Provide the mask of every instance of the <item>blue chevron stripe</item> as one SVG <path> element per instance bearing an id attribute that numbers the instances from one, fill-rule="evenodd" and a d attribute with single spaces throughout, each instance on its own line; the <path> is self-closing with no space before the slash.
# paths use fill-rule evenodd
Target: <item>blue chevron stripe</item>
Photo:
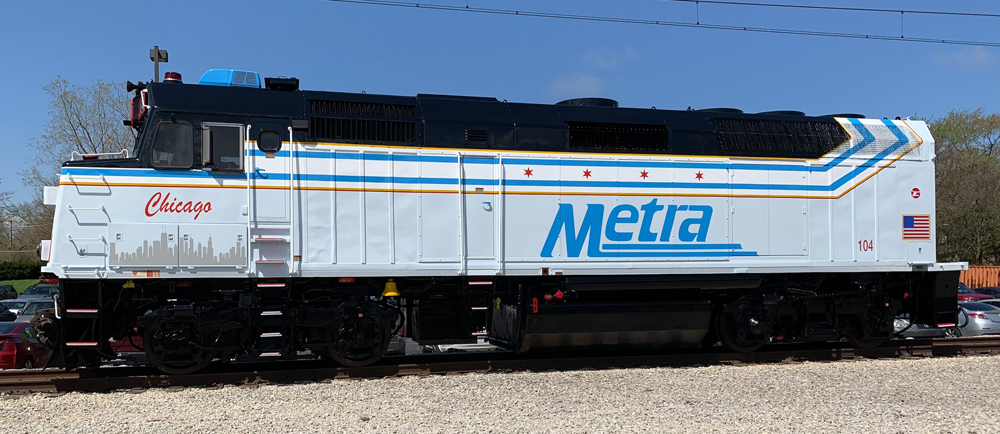
<path id="1" fill-rule="evenodd" d="M 734 190 L 754 190 L 824 192 L 836 191 L 907 144 L 909 139 L 902 130 L 891 121 L 881 121 L 897 139 L 893 144 L 839 178 L 830 185 L 773 184 L 747 183 L 742 184 L 689 182 L 554 180 L 508 179 L 463 179 L 462 184 L 470 186 L 496 186 L 503 185 L 517 187 L 614 188 L 657 189 Z M 875 136 L 860 120 L 850 119 L 851 124 L 860 132 L 862 138 L 860 142 L 821 167 L 809 167 L 798 165 L 691 162 L 663 162 L 541 159 L 509 158 L 503 162 L 526 162 L 534 165 L 553 166 L 561 165 L 572 166 L 660 167 L 702 169 L 731 169 L 822 172 L 830 170 L 876 141 Z M 61 173 L 85 176 L 117 176 L 183 179 L 245 180 L 248 174 L 224 174 L 195 170 L 170 170 L 66 167 Z M 294 177 L 299 181 L 354 183 L 410 184 L 419 185 L 459 185 L 458 178 L 336 175 L 316 174 L 301 174 Z M 411 155 L 314 151 L 295 151 L 296 157 L 364 160 L 458 163 L 458 156 Z M 499 162 L 499 158 L 488 156 L 471 156 L 463 158 L 464 163 L 493 165 Z M 287 179 L 288 173 L 268 173 L 269 178 Z M 279 151 L 277 156 L 288 156 L 288 151 Z"/>

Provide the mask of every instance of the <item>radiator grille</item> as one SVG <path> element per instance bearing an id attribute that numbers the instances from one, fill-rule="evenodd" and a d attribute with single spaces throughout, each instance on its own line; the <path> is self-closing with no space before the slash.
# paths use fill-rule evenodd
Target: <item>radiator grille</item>
<path id="1" fill-rule="evenodd" d="M 725 154 L 817 158 L 831 151 L 849 139 L 847 132 L 839 124 L 827 122 L 738 119 L 729 119 L 718 118 L 711 120 L 715 126 L 721 151 Z"/>

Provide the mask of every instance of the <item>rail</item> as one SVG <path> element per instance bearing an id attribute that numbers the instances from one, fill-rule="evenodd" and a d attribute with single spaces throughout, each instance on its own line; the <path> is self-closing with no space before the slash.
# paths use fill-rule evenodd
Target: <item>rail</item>
<path id="1" fill-rule="evenodd" d="M 121 158 L 130 158 L 130 151 L 127 149 L 123 149 L 117 152 L 93 153 L 80 153 L 76 151 L 71 151 L 71 160 L 78 161 L 77 158 L 78 156 L 81 161 L 88 158 L 99 158 L 107 156 L 121 156 Z"/>
<path id="2" fill-rule="evenodd" d="M 613 355 L 530 356 L 504 352 L 417 355 L 387 357 L 375 365 L 364 367 L 333 367 L 327 362 L 275 362 L 235 365 L 210 366 L 205 372 L 187 375 L 165 375 L 148 367 L 112 367 L 89 370 L 66 371 L 52 370 L 14 370 L 0 372 L 0 393 L 62 392 L 71 391 L 103 391 L 139 388 L 186 387 L 224 384 L 249 385 L 350 378 L 374 378 L 416 375 L 443 375 L 459 373 L 624 368 L 655 366 L 695 366 L 717 364 L 790 363 L 868 358 L 946 357 L 985 354 L 1000 355 L 1000 336 L 988 337 L 893 340 L 884 346 L 871 349 L 852 348 L 843 343 L 774 345 L 753 353 L 728 353 L 717 347 L 707 350 L 678 350 L 668 354 L 624 352 Z M 291 363 L 296 369 L 287 369 Z"/>

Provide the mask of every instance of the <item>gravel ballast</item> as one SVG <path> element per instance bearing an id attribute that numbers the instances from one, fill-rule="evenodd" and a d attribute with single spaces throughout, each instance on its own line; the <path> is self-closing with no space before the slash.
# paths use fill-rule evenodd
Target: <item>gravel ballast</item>
<path id="1" fill-rule="evenodd" d="M 870 360 L 819 363 L 600 370 L 595 371 L 502 373 L 330 381 L 306 384 L 184 389 L 155 389 L 139 392 L 44 394 L 0 396 L 0 425 L 6 433 L 87 432 L 167 433 L 176 432 L 260 432 L 485 433 L 758 432 L 781 433 L 1000 433 L 1000 394 L 995 373 L 1000 371 L 1000 356 L 955 358 Z"/>

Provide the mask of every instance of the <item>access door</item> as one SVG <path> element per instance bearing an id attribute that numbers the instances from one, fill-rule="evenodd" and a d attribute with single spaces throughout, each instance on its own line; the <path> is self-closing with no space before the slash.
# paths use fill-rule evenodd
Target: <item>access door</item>
<path id="1" fill-rule="evenodd" d="M 251 221 L 259 223 L 289 223 L 292 211 L 290 202 L 293 171 L 291 149 L 291 139 L 287 122 L 259 121 L 251 126 L 246 148 L 248 157 L 251 188 L 250 207 Z"/>
<path id="2" fill-rule="evenodd" d="M 501 205 L 498 201 L 499 195 L 499 185 L 497 173 L 499 169 L 498 159 L 493 156 L 462 156 L 461 178 L 463 229 L 464 246 L 466 263 L 466 272 L 470 274 L 492 274 L 499 271 L 497 257 L 499 216 Z"/>

